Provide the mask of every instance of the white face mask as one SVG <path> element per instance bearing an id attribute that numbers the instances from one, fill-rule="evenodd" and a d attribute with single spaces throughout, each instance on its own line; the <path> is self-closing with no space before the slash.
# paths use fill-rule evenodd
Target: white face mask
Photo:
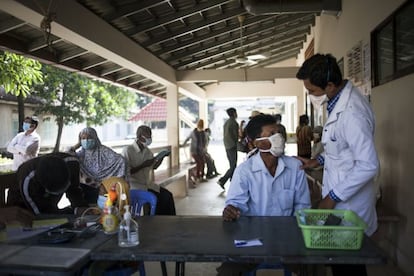
<path id="1" fill-rule="evenodd" d="M 319 110 L 322 105 L 328 101 L 327 95 L 326 94 L 320 95 L 322 96 L 317 96 L 309 94 L 309 97 L 312 104 L 316 110 Z"/>
<path id="2" fill-rule="evenodd" d="M 277 133 L 269 137 L 265 137 L 257 138 L 256 141 L 258 141 L 267 139 L 270 141 L 271 145 L 272 146 L 268 149 L 259 149 L 260 152 L 270 152 L 273 156 L 278 157 L 284 154 L 285 145 L 285 141 L 282 135 L 283 134 Z"/>
<path id="3" fill-rule="evenodd" d="M 141 136 L 144 138 L 145 142 L 143 144 L 148 147 L 148 146 L 152 144 L 152 138 L 148 138 L 144 136 Z"/>

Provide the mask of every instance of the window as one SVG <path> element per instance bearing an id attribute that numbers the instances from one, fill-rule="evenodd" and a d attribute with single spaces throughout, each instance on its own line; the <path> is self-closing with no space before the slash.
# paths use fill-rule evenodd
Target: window
<path id="1" fill-rule="evenodd" d="M 414 1 L 408 1 L 392 14 L 371 33 L 372 51 L 373 76 L 372 74 L 373 86 L 377 86 L 414 72 L 414 17 L 412 16 L 414 13 Z"/>

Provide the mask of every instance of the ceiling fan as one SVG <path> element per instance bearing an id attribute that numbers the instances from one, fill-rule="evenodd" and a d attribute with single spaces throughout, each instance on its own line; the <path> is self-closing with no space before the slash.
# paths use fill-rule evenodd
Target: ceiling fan
<path id="1" fill-rule="evenodd" d="M 245 54 L 243 47 L 243 24 L 245 19 L 245 15 L 240 15 L 239 14 L 238 19 L 240 26 L 240 51 L 239 55 L 235 58 L 235 62 L 240 64 L 249 65 L 254 65 L 258 63 L 258 60 L 262 60 L 268 57 L 264 54 L 246 55 Z"/>

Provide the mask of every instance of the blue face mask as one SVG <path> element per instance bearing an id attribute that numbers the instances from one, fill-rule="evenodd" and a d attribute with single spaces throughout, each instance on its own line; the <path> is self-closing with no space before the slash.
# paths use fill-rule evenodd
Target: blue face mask
<path id="1" fill-rule="evenodd" d="M 107 201 L 107 197 L 102 195 L 99 195 L 98 197 L 97 204 L 100 209 L 104 209 L 106 201 Z"/>
<path id="2" fill-rule="evenodd" d="M 81 146 L 86 150 L 93 149 L 95 146 L 95 140 L 93 139 L 82 139 L 81 142 Z"/>
<path id="3" fill-rule="evenodd" d="M 23 122 L 23 126 L 22 127 L 25 132 L 30 129 L 31 124 L 26 122 Z"/>

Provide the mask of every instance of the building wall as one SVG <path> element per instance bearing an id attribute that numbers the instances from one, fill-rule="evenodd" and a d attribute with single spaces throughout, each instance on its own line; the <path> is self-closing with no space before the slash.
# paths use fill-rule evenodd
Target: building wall
<path id="1" fill-rule="evenodd" d="M 371 92 L 371 103 L 376 116 L 376 130 L 375 141 L 381 165 L 378 183 L 381 187 L 384 205 L 398 212 L 402 218 L 401 222 L 397 224 L 397 239 L 394 243 L 396 250 L 398 266 L 408 275 L 414 275 L 414 224 L 414 214 L 408 211 L 414 209 L 412 180 L 414 176 L 412 165 L 414 161 L 414 150 L 409 137 L 413 137 L 414 131 L 408 123 L 410 119 L 414 117 L 412 85 L 414 81 L 413 74 L 374 88 Z M 345 57 L 348 50 L 360 41 L 364 44 L 370 43 L 370 32 L 405 1 L 399 0 L 392 1 L 380 0 L 349 0 L 342 1 L 343 9 L 342 14 L 337 18 L 332 16 L 324 15 L 317 19 L 313 32 L 315 36 L 315 52 L 331 53 L 338 58 Z M 347 73 L 347 62 L 344 68 Z"/>
<path id="2" fill-rule="evenodd" d="M 206 92 L 207 98 L 218 100 L 234 100 L 235 97 L 240 98 L 249 98 L 254 99 L 258 97 L 264 98 L 269 97 L 284 97 L 286 96 L 295 97 L 297 103 L 294 110 L 295 114 L 289 114 L 289 118 L 282 118 L 283 123 L 288 123 L 285 120 L 293 121 L 294 125 L 293 130 L 296 126 L 299 116 L 304 113 L 305 107 L 304 100 L 305 102 L 303 87 L 303 83 L 295 79 L 276 79 L 275 82 L 244 82 L 240 83 L 234 82 L 223 82 L 206 86 Z M 276 65 L 271 67 L 278 67 Z M 295 65 L 291 64 L 289 65 L 293 66 Z"/>
<path id="3" fill-rule="evenodd" d="M 374 89 L 372 93 L 372 102 L 374 110 L 376 113 L 376 145 L 378 150 L 381 166 L 379 180 L 379 184 L 382 190 L 383 203 L 391 209 L 401 215 L 401 220 L 396 227 L 397 231 L 396 240 L 393 244 L 396 248 L 398 264 L 407 275 L 414 275 L 414 213 L 409 210 L 414 210 L 414 191 L 413 187 L 414 172 L 413 168 L 414 160 L 414 149 L 411 138 L 414 137 L 414 131 L 409 124 L 410 119 L 414 117 L 414 111 L 412 105 L 414 98 L 412 87 L 414 80 L 414 73 L 395 81 L 382 85 Z"/>

